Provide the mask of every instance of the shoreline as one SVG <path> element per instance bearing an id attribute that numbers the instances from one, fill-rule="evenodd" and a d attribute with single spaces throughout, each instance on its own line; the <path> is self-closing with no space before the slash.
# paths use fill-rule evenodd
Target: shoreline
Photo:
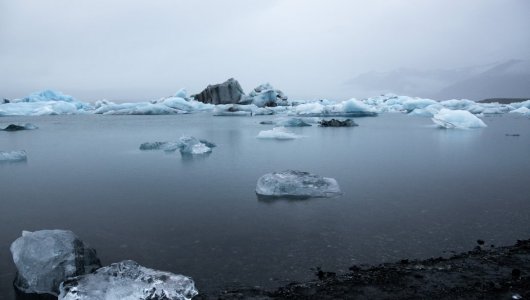
<path id="1" fill-rule="evenodd" d="M 498 248 L 492 245 L 485 245 L 483 240 L 477 240 L 478 245 L 475 249 L 446 258 L 439 257 L 422 260 L 405 260 L 377 265 L 369 265 L 351 266 L 347 274 L 341 275 L 317 269 L 318 280 L 302 283 L 294 282 L 274 290 L 255 288 L 246 288 L 226 290 L 216 294 L 200 294 L 193 298 L 197 300 L 216 299 L 229 300 L 240 299 L 402 299 L 530 299 L 530 239 L 518 241 L 513 245 Z"/>

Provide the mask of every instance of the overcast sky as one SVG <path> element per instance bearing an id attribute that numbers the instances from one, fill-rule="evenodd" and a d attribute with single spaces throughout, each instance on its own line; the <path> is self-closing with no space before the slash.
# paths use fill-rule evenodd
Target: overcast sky
<path id="1" fill-rule="evenodd" d="M 269 82 L 293 98 L 320 98 L 343 99 L 359 96 L 353 88 L 344 83 L 358 74 L 369 71 L 387 71 L 402 67 L 426 69 L 431 68 L 451 68 L 488 63 L 514 58 L 528 59 L 530 51 L 530 0 L 376 0 L 364 1 L 342 0 L 281 0 L 277 1 L 231 0 L 187 0 L 0 0 L 0 97 L 19 98 L 33 91 L 45 88 L 57 89 L 87 102 L 105 98 L 111 100 L 149 100 L 172 94 L 183 86 L 193 93 L 198 92 L 208 84 L 221 82 L 231 77 L 238 79 L 246 92 L 262 82 Z"/>

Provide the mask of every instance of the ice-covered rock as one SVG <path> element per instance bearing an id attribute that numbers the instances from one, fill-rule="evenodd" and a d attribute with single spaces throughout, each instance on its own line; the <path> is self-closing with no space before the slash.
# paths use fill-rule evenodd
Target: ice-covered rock
<path id="1" fill-rule="evenodd" d="M 468 128 L 476 128 L 487 127 L 487 125 L 480 119 L 471 113 L 467 111 L 463 110 L 455 110 L 443 109 L 433 116 L 432 121 L 439 126 L 445 128 L 459 128 L 463 129 Z"/>
<path id="2" fill-rule="evenodd" d="M 274 107 L 280 105 L 288 105 L 288 97 L 280 90 L 276 89 L 271 85 L 269 83 L 265 83 L 260 85 L 250 92 L 249 96 L 251 103 L 259 107 Z"/>
<path id="3" fill-rule="evenodd" d="M 0 151 L 0 162 L 12 162 L 23 161 L 27 160 L 27 155 L 26 151 L 22 150 L 16 150 L 14 151 Z"/>
<path id="4" fill-rule="evenodd" d="M 235 104 L 241 101 L 245 95 L 241 86 L 237 80 L 231 78 L 221 84 L 209 85 L 200 93 L 193 96 L 195 100 L 205 103 L 216 104 Z"/>
<path id="5" fill-rule="evenodd" d="M 39 230 L 41 231 L 30 232 L 26 231 L 22 232 L 22 236 L 13 242 L 10 249 L 17 269 L 17 276 L 15 280 L 14 285 L 20 290 L 27 293 L 44 293 L 56 295 L 58 294 L 60 283 L 69 277 L 77 276 L 91 273 L 101 266 L 99 259 L 97 258 L 95 250 L 87 247 L 73 232 L 65 230 Z"/>
<path id="6" fill-rule="evenodd" d="M 199 293 L 195 287 L 194 282 L 190 277 L 146 268 L 131 260 L 127 260 L 98 269 L 95 273 L 71 278 L 61 284 L 58 300 L 173 300 L 189 300 Z"/>
<path id="7" fill-rule="evenodd" d="M 256 193 L 261 196 L 278 197 L 296 197 L 300 198 L 317 197 L 329 197 L 337 195 L 341 193 L 340 187 L 335 179 L 323 177 L 306 172 L 290 170 L 285 171 L 270 173 L 264 175 L 257 180 Z"/>
<path id="8" fill-rule="evenodd" d="M 320 124 L 321 127 L 350 127 L 359 126 L 353 120 L 349 119 L 343 120 L 332 119 L 328 120 L 321 120 L 319 124 Z"/>
<path id="9" fill-rule="evenodd" d="M 257 138 L 262 139 L 268 139 L 287 140 L 296 139 L 302 137 L 298 135 L 288 131 L 285 127 L 276 127 L 272 129 L 260 131 L 257 136 Z"/>
<path id="10" fill-rule="evenodd" d="M 27 124 L 10 124 L 3 129 L 0 129 L 0 130 L 7 131 L 14 131 L 29 130 L 33 130 L 38 128 L 38 127 L 30 123 L 25 123 Z"/>

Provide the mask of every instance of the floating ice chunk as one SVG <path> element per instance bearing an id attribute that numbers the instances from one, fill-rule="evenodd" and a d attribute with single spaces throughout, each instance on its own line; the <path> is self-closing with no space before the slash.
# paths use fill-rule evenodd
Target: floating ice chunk
<path id="1" fill-rule="evenodd" d="M 285 171 L 270 173 L 264 175 L 257 180 L 256 193 L 261 196 L 282 197 L 296 197 L 300 198 L 319 197 L 329 197 L 337 195 L 341 193 L 340 187 L 335 179 L 323 177 L 306 172 L 290 170 Z"/>
<path id="2" fill-rule="evenodd" d="M 288 140 L 300 138 L 302 136 L 300 136 L 288 131 L 285 127 L 276 127 L 271 130 L 266 130 L 260 131 L 258 135 L 257 134 L 257 138 L 264 139 Z"/>
<path id="3" fill-rule="evenodd" d="M 438 103 L 437 104 L 433 104 L 423 108 L 417 108 L 410 112 L 409 115 L 413 116 L 417 116 L 432 117 L 440 111 L 444 106 Z"/>
<path id="4" fill-rule="evenodd" d="M 480 119 L 471 113 L 467 111 L 461 110 L 455 110 L 443 109 L 433 116 L 432 121 L 441 127 L 446 128 L 476 128 L 487 127 L 487 125 Z"/>
<path id="5" fill-rule="evenodd" d="M 182 155 L 198 155 L 210 153 L 213 150 L 208 145 L 212 146 L 216 146 L 215 145 L 206 141 L 204 143 L 200 140 L 194 137 L 190 136 L 184 136 L 179 139 L 179 148 Z"/>
<path id="6" fill-rule="evenodd" d="M 167 272 L 146 268 L 131 260 L 127 260 L 104 267 L 91 274 L 71 278 L 63 282 L 60 287 L 59 300 L 156 300 L 188 300 L 193 298 L 198 292 L 192 279 L 188 277 Z"/>
<path id="7" fill-rule="evenodd" d="M 258 107 L 266 107 L 282 105 L 287 105 L 288 103 L 287 101 L 288 97 L 280 90 L 275 89 L 268 82 L 257 87 L 250 93 L 248 98 L 252 99 L 252 103 Z"/>
<path id="8" fill-rule="evenodd" d="M 209 153 L 211 152 L 213 147 L 217 147 L 215 144 L 205 140 L 196 138 L 191 136 L 183 136 L 176 142 L 148 142 L 140 144 L 140 150 L 162 150 L 168 152 L 172 152 L 180 149 L 181 155 L 199 155 Z"/>
<path id="9" fill-rule="evenodd" d="M 27 130 L 31 130 L 38 129 L 38 127 L 30 123 L 25 123 L 27 124 L 10 124 L 3 129 L 0 129 L 0 130 L 9 131 L 16 131 Z"/>
<path id="10" fill-rule="evenodd" d="M 189 112 L 200 111 L 208 111 L 213 109 L 215 105 L 200 102 L 193 100 L 187 100 L 181 97 L 170 97 L 162 100 L 161 103 L 168 107 L 180 110 Z"/>
<path id="11" fill-rule="evenodd" d="M 0 151 L 0 162 L 10 162 L 23 161 L 27 160 L 27 155 L 26 151 L 22 150 L 18 150 L 16 151 Z"/>
<path id="12" fill-rule="evenodd" d="M 415 98 L 411 98 L 404 101 L 402 105 L 404 109 L 410 112 L 416 109 L 422 109 L 430 105 L 437 104 L 438 102 L 434 100 L 429 99 Z"/>
<path id="13" fill-rule="evenodd" d="M 57 295 L 59 290 L 59 284 L 69 277 L 87 274 L 92 272 L 101 266 L 99 259 L 97 258 L 95 250 L 88 248 L 73 232 L 65 230 L 41 230 L 33 232 L 23 231 L 22 236 L 13 242 L 10 249 L 13 257 L 14 262 L 18 270 L 14 285 L 20 290 L 27 293 L 45 293 Z"/>
<path id="14" fill-rule="evenodd" d="M 312 125 L 308 123 L 301 118 L 288 118 L 286 119 L 282 119 L 278 120 L 275 124 L 279 126 L 288 127 L 303 127 L 312 126 Z"/>
<path id="15" fill-rule="evenodd" d="M 329 104 L 325 102 L 313 102 L 305 103 L 298 105 L 294 108 L 294 112 L 299 115 L 310 116 L 323 116 L 346 117 L 376 116 L 376 111 L 373 107 L 355 99 L 351 99 L 343 102 Z"/>
<path id="16" fill-rule="evenodd" d="M 527 101 L 519 102 L 515 102 L 510 104 L 510 106 L 516 108 L 525 107 L 530 109 L 530 100 L 525 100 Z"/>
<path id="17" fill-rule="evenodd" d="M 174 97 L 178 97 L 181 98 L 186 99 L 188 98 L 188 94 L 186 89 L 184 88 L 182 88 L 176 92 L 174 96 Z"/>
<path id="18" fill-rule="evenodd" d="M 184 113 L 184 111 L 170 107 L 161 103 L 140 102 L 136 103 L 122 103 L 118 104 L 108 101 L 103 102 L 97 102 L 96 107 L 95 114 L 116 115 L 162 115 Z"/>
<path id="19" fill-rule="evenodd" d="M 526 107 L 522 106 L 519 108 L 515 109 L 509 112 L 512 113 L 518 113 L 528 116 L 530 116 L 530 109 Z"/>

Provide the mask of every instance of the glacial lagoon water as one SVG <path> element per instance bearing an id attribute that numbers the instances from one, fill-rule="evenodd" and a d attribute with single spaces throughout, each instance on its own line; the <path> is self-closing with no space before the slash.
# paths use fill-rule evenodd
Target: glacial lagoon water
<path id="1" fill-rule="evenodd" d="M 530 118 L 509 114 L 484 117 L 487 128 L 470 130 L 446 130 L 435 128 L 430 119 L 394 113 L 354 120 L 361 126 L 352 128 L 322 128 L 315 126 L 289 129 L 305 138 L 286 141 L 256 139 L 258 132 L 272 127 L 258 122 L 276 118 L 272 116 L 238 117 L 212 117 L 210 113 L 170 116 L 113 116 L 91 115 L 27 117 L 0 117 L 0 128 L 12 123 L 33 123 L 40 129 L 20 132 L 0 132 L 0 150 L 26 150 L 28 157 L 26 162 L 0 164 L 0 299 L 15 299 L 12 283 L 15 271 L 9 250 L 10 244 L 25 230 L 54 229 L 70 229 L 97 251 L 104 265 L 130 258 L 147 267 L 192 276 L 200 292 L 215 291 L 222 288 L 244 286 L 274 287 L 288 282 L 313 279 L 313 267 L 342 272 L 354 264 L 391 262 L 399 259 L 449 255 L 451 251 L 465 251 L 474 247 L 476 239 L 484 239 L 487 244 L 504 245 L 530 236 Z M 257 179 L 263 174 L 287 169 L 297 169 L 337 179 L 343 192 L 342 196 L 326 199 L 260 201 L 254 191 Z M 182 135 L 192 135 L 218 144 L 210 155 L 194 159 L 183 157 L 177 152 L 139 151 L 142 142 L 175 141 Z"/>

